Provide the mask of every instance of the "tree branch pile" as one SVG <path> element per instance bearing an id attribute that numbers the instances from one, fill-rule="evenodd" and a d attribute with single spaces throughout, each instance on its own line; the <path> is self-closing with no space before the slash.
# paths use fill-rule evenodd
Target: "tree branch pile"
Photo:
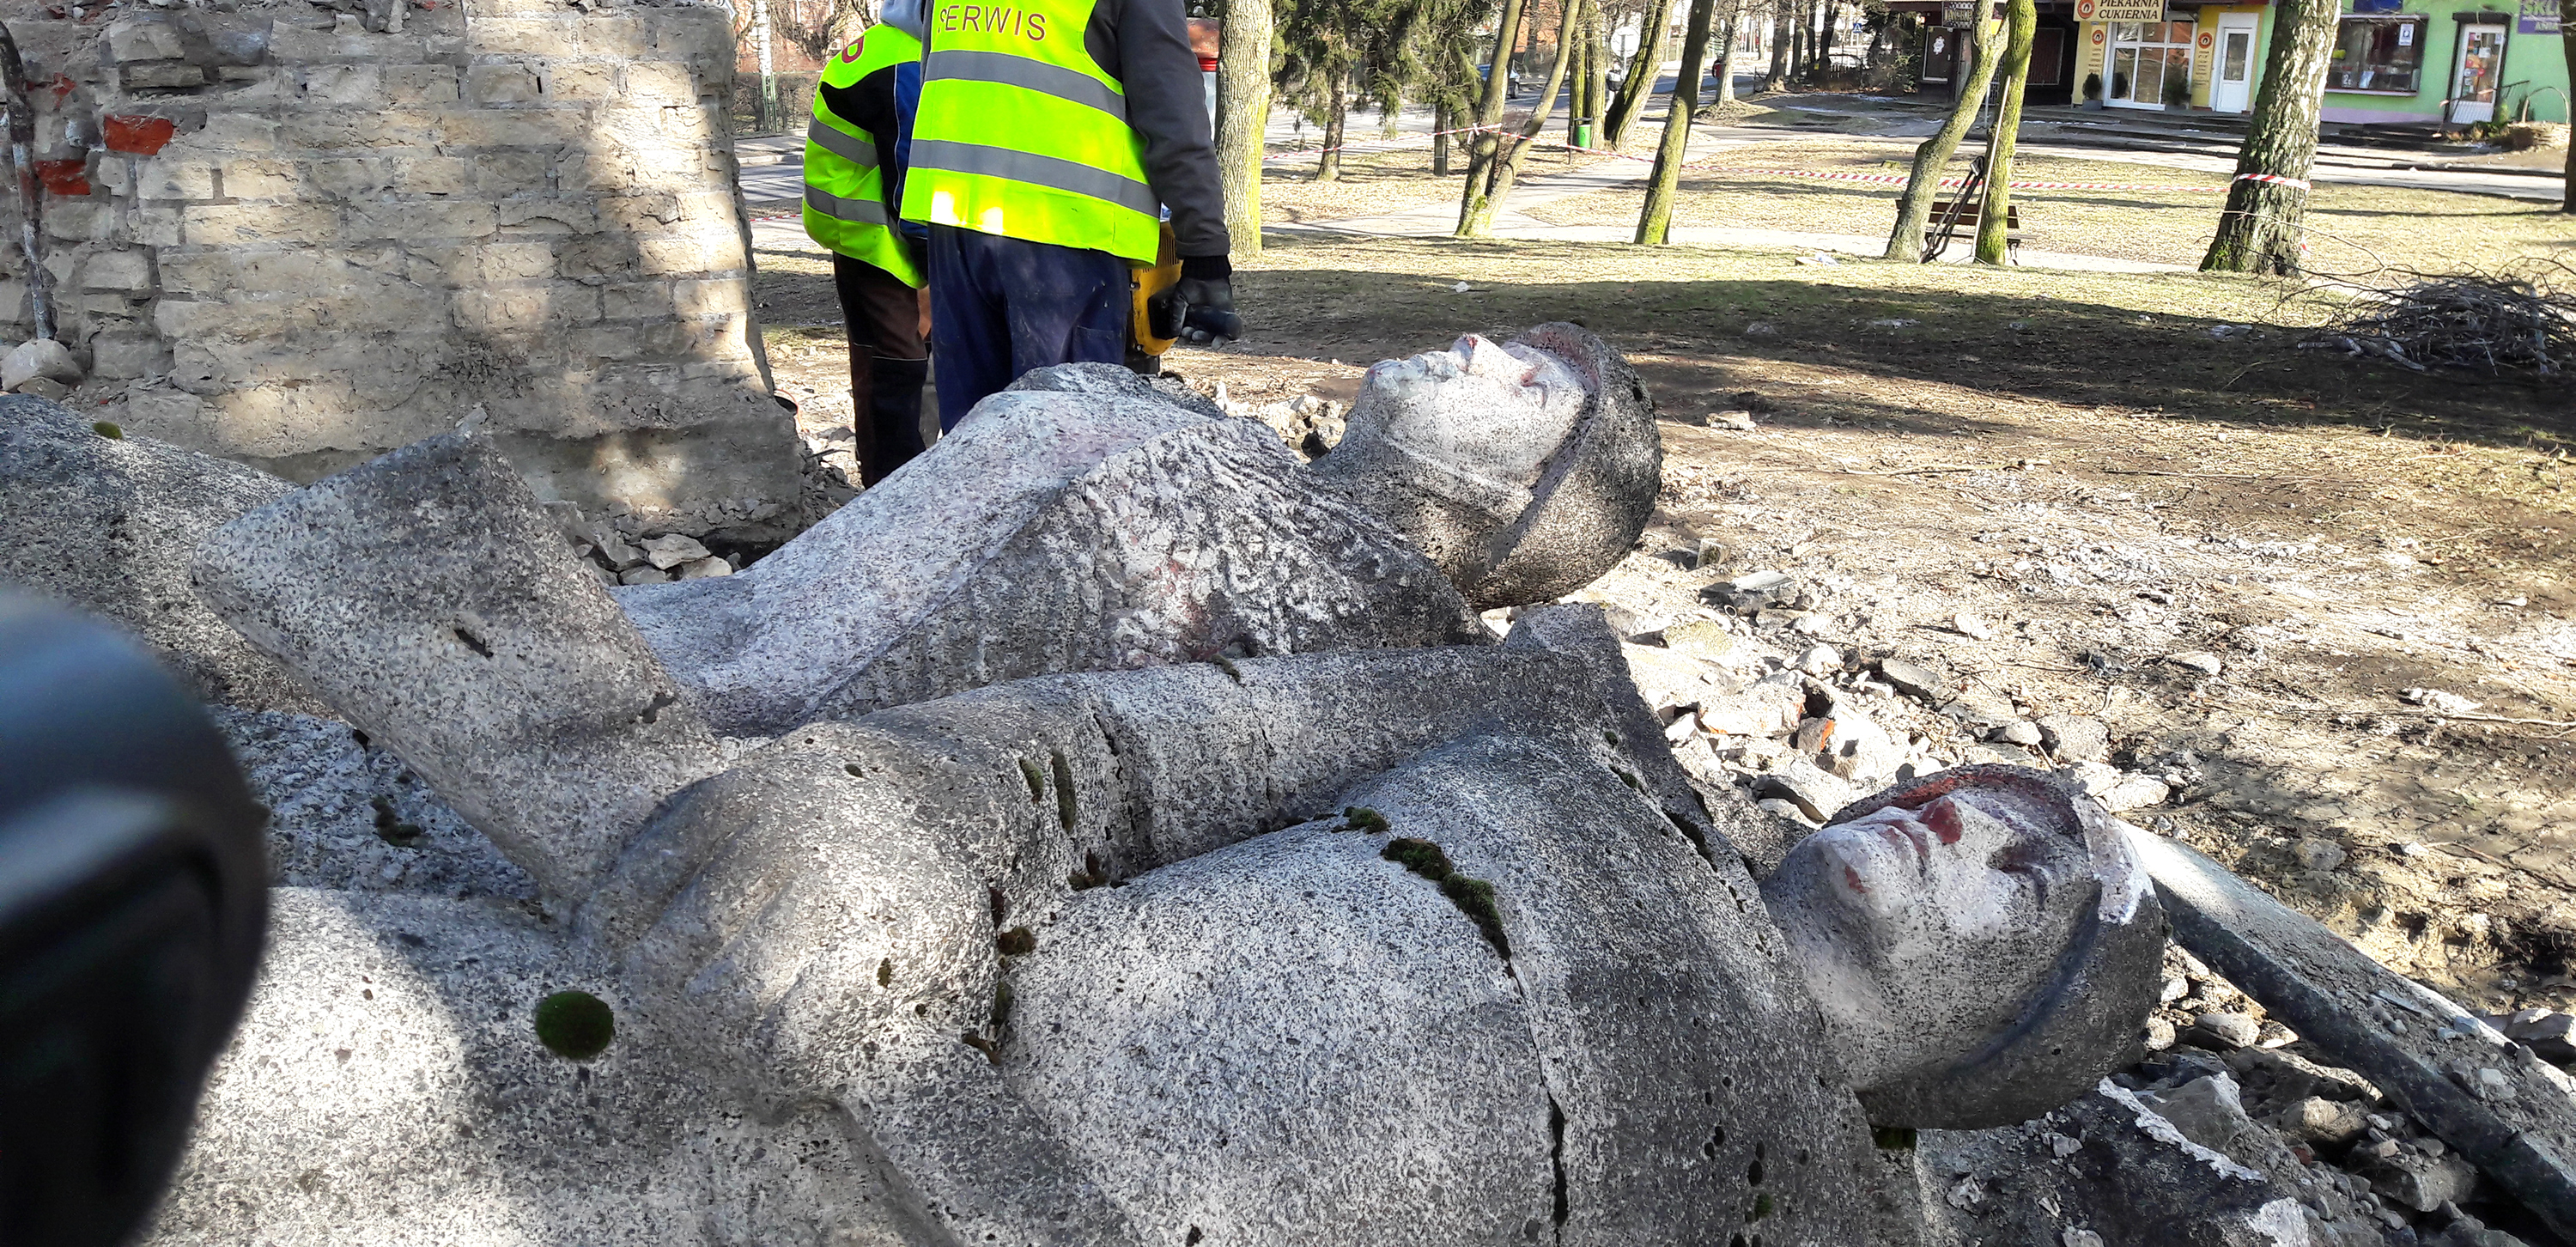
<path id="1" fill-rule="evenodd" d="M 2524 370 L 2552 376 L 2576 367 L 2576 270 L 2554 260 L 2499 272 L 2439 275 L 2405 274 L 2407 279 L 2351 301 L 2321 335 L 2300 344 L 2306 348 L 2339 347 L 2353 354 L 2376 356 L 2418 372 L 2434 367 L 2478 368 L 2493 373 Z"/>

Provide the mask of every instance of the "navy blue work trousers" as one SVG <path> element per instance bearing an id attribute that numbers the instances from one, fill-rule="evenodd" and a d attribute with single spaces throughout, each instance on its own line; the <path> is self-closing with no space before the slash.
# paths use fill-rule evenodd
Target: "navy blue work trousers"
<path id="1" fill-rule="evenodd" d="M 1132 306 L 1129 263 L 1107 252 L 1026 241 L 948 226 L 931 225 L 928 272 L 932 303 L 932 347 L 942 430 L 954 429 L 979 400 L 1002 390 L 1027 371 L 1068 362 L 1124 363 Z"/>

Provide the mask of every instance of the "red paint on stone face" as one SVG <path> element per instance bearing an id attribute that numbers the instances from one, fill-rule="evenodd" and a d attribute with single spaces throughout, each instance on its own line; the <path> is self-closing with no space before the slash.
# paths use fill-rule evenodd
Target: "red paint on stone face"
<path id="1" fill-rule="evenodd" d="M 1868 893 L 1868 889 L 1856 869 L 1847 864 L 1844 868 L 1844 874 L 1846 885 L 1853 893 L 1863 895 Z"/>
<path id="2" fill-rule="evenodd" d="M 34 162 L 35 170 L 46 191 L 56 195 L 73 196 L 88 196 L 92 189 L 85 176 L 86 158 L 67 159 L 41 160 Z"/>
<path id="3" fill-rule="evenodd" d="M 77 84 L 66 75 L 58 74 L 43 88 L 51 91 L 56 97 L 57 104 L 78 88 Z"/>
<path id="4" fill-rule="evenodd" d="M 1934 802 L 1923 810 L 1920 821 L 1930 828 L 1943 845 L 1954 844 L 1961 839 L 1963 832 L 1959 815 L 1955 807 L 1947 801 Z"/>
<path id="5" fill-rule="evenodd" d="M 142 155 L 156 155 L 174 136 L 175 124 L 167 118 L 109 114 L 102 119 L 106 148 L 115 152 Z"/>

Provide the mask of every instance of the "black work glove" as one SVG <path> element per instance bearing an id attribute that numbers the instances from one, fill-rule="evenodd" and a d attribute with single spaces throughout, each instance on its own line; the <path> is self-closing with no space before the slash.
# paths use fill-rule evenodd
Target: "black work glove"
<path id="1" fill-rule="evenodd" d="M 1184 259 L 1184 275 L 1172 286 L 1148 300 L 1149 325 L 1155 335 L 1205 346 L 1221 338 L 1230 342 L 1241 337 L 1241 320 L 1234 310 L 1230 279 L 1230 266 L 1224 266 L 1221 256 L 1213 266 L 1204 260 Z M 1193 276 L 1192 269 L 1202 270 Z"/>

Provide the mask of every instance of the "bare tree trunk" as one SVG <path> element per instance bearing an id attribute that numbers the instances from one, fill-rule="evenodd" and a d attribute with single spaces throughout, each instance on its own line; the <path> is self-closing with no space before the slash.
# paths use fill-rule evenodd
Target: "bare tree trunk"
<path id="1" fill-rule="evenodd" d="M 1445 103 L 1435 107 L 1435 130 L 1432 142 L 1432 171 L 1435 176 L 1446 176 L 1450 173 L 1451 137 L 1449 132 L 1454 126 L 1454 113 Z"/>
<path id="2" fill-rule="evenodd" d="M 1715 48 L 1716 71 L 1718 80 L 1716 102 L 1721 107 L 1736 101 L 1737 97 L 1734 81 L 1735 67 L 1734 61 L 1741 39 L 1744 20 L 1751 0 L 1731 0 L 1732 7 L 1726 20 L 1723 35 L 1717 42 Z"/>
<path id="3" fill-rule="evenodd" d="M 1585 0 L 1587 15 L 1585 20 L 1586 44 L 1585 62 L 1587 83 L 1584 115 L 1592 119 L 1594 128 L 1594 147 L 1607 147 L 1599 136 L 1609 105 L 1608 71 L 1612 59 L 1608 42 L 1608 19 L 1600 0 Z"/>
<path id="4" fill-rule="evenodd" d="M 1788 80 L 1790 45 L 1790 23 L 1788 15 L 1788 0 L 1773 0 L 1772 29 L 1772 44 L 1768 72 L 1761 90 L 1765 92 L 1776 92 L 1784 89 Z"/>
<path id="5" fill-rule="evenodd" d="M 1590 83 L 1590 41 L 1583 28 L 1591 11 L 1591 0 L 1561 0 L 1576 11 L 1577 37 L 1572 44 L 1560 50 L 1560 55 L 1568 63 L 1567 118 L 1564 141 L 1569 148 L 1576 144 L 1578 122 L 1587 115 L 1587 93 Z"/>
<path id="6" fill-rule="evenodd" d="M 1565 82 L 1582 7 L 1573 0 L 1562 0 L 1557 45 L 1547 77 L 1533 104 L 1532 114 L 1494 166 L 1492 186 L 1484 198 L 1482 217 L 1472 222 L 1462 220 L 1457 237 L 1483 237 L 1490 234 L 1492 220 L 1512 187 L 1537 135 L 1542 131 Z"/>
<path id="7" fill-rule="evenodd" d="M 1979 10 L 1972 21 L 1970 52 L 1973 68 L 1941 129 L 1916 150 L 1908 183 L 1900 196 L 1898 216 L 1883 258 L 1920 261 L 1931 205 L 1939 194 L 1940 171 L 1950 161 L 1975 120 L 1992 83 L 1999 60 L 1992 45 L 2000 32 L 1988 9 L 1980 0 Z"/>
<path id="8" fill-rule="evenodd" d="M 1491 187 L 1502 152 L 1501 136 L 1496 132 L 1508 102 L 1509 66 L 1524 20 L 1527 0 L 1503 0 L 1493 51 L 1473 120 L 1477 130 L 1468 144 L 1469 160 L 1462 197 L 1460 218 L 1455 237 L 1480 237 L 1488 230 L 1493 213 Z"/>
<path id="9" fill-rule="evenodd" d="M 1829 80 L 1834 68 L 1832 55 L 1836 42 L 1835 6 L 1832 0 L 1821 0 L 1818 6 L 1818 50 L 1816 60 L 1816 73 L 1820 80 Z"/>
<path id="10" fill-rule="evenodd" d="M 2568 66 L 2570 87 L 2576 89 L 2576 0 L 2560 0 L 2560 9 L 2564 54 Z M 2565 194 L 2562 211 L 2576 214 L 2576 140 L 2569 143 L 2565 172 Z M 2570 104 L 2567 110 L 2572 132 L 2576 132 L 2576 104 Z M 2568 102 L 2569 97 L 2562 94 L 2562 103 Z"/>
<path id="11" fill-rule="evenodd" d="M 2273 41 L 2225 208 L 2202 270 L 2289 274 L 2300 270 L 2299 236 L 2319 135 L 2323 85 L 2335 47 L 2340 4 L 2333 0 L 2283 0 L 2277 10 Z"/>
<path id="12" fill-rule="evenodd" d="M 1349 71 L 1344 68 L 1329 75 L 1326 80 L 1328 100 L 1323 138 L 1323 148 L 1313 180 L 1321 184 L 1338 181 L 1347 123 Z"/>
<path id="13" fill-rule="evenodd" d="M 1684 160 L 1701 77 L 1705 74 L 1716 0 L 1692 0 L 1677 82 L 1670 101 L 1647 196 L 1633 242 L 1642 245 L 1661 245 L 1668 242 L 1672 205 L 1677 192 L 1680 167 Z"/>
<path id="14" fill-rule="evenodd" d="M 1216 137 L 1227 225 L 1235 257 L 1257 255 L 1261 249 L 1261 184 L 1271 87 L 1269 60 L 1273 25 L 1272 0 L 1228 0 L 1222 21 L 1219 72 L 1219 114 Z"/>
<path id="15" fill-rule="evenodd" d="M 1604 146 L 1615 148 L 1623 145 L 1629 129 L 1652 95 L 1659 73 L 1661 57 L 1674 0 L 1652 0 L 1652 6 L 1644 15 L 1646 23 L 1641 29 L 1638 46 L 1630 58 L 1626 74 L 1616 95 L 1607 108 L 1601 130 Z"/>
<path id="16" fill-rule="evenodd" d="M 1977 262 L 1999 266 L 2007 260 L 2007 233 L 2011 199 L 2009 186 L 2036 31 L 2036 6 L 2034 0 L 2009 0 L 2007 10 L 2008 40 L 2002 60 L 2003 93 L 1991 138 L 1986 185 L 1976 242 Z"/>

